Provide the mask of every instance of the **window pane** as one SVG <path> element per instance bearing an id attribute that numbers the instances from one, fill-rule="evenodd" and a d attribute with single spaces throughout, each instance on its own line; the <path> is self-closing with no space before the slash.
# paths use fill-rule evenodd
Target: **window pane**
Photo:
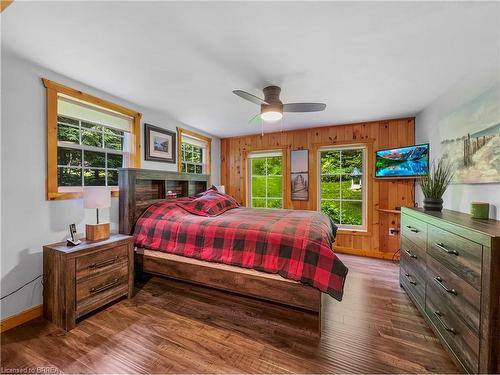
<path id="1" fill-rule="evenodd" d="M 58 147 L 58 165 L 69 166 L 81 166 L 82 152 L 81 150 L 76 150 L 68 148 Z"/>
<path id="2" fill-rule="evenodd" d="M 186 163 L 182 163 L 181 169 L 181 173 L 182 172 L 186 173 L 187 172 L 187 168 Z"/>
<path id="3" fill-rule="evenodd" d="M 196 165 L 195 168 L 195 173 L 200 174 L 202 174 L 202 166 L 200 165 Z"/>
<path id="4" fill-rule="evenodd" d="M 342 224 L 357 225 L 362 225 L 362 202 L 360 201 L 355 202 L 347 201 L 342 201 L 342 205 L 341 220 Z"/>
<path id="5" fill-rule="evenodd" d="M 192 164 L 187 164 L 187 172 L 190 173 L 195 173 L 195 166 Z"/>
<path id="6" fill-rule="evenodd" d="M 193 158 L 193 150 L 191 145 L 187 144 L 186 145 L 185 149 L 186 151 L 186 156 L 185 160 L 191 162 L 192 162 Z"/>
<path id="7" fill-rule="evenodd" d="M 252 197 L 266 197 L 266 177 L 264 176 L 253 176 L 252 179 L 252 187 L 251 191 L 252 193 Z"/>
<path id="8" fill-rule="evenodd" d="M 281 155 L 276 157 L 268 157 L 267 160 L 267 171 L 268 175 L 282 175 L 282 159 Z"/>
<path id="9" fill-rule="evenodd" d="M 72 127 L 59 124 L 58 125 L 58 141 L 62 141 L 69 142 L 77 144 L 79 144 L 79 129 L 77 128 Z"/>
<path id="10" fill-rule="evenodd" d="M 116 170 L 108 170 L 108 186 L 117 186 L 118 184 L 118 171 Z"/>
<path id="11" fill-rule="evenodd" d="M 274 176 L 269 176 L 268 179 L 268 197 L 282 197 L 282 177 Z"/>
<path id="12" fill-rule="evenodd" d="M 85 169 L 84 172 L 84 185 L 87 186 L 104 186 L 105 184 L 105 178 L 106 174 L 105 170 L 97 169 Z"/>
<path id="13" fill-rule="evenodd" d="M 282 199 L 268 199 L 268 203 L 267 207 L 270 208 L 282 208 Z"/>
<path id="14" fill-rule="evenodd" d="M 102 132 L 103 128 L 103 126 L 96 124 L 88 122 L 82 121 L 81 124 L 82 128 L 85 129 L 93 130 L 98 132 Z"/>
<path id="15" fill-rule="evenodd" d="M 123 135 L 123 132 L 119 132 L 112 129 L 106 128 L 104 128 L 104 147 L 107 148 L 117 150 L 123 150 L 123 137 L 120 136 L 115 133 L 122 133 Z"/>
<path id="16" fill-rule="evenodd" d="M 106 155 L 105 153 L 89 151 L 84 151 L 84 166 L 87 167 L 96 167 L 105 168 L 105 163 Z"/>
<path id="17" fill-rule="evenodd" d="M 331 217 L 334 222 L 335 223 L 339 224 L 340 222 L 340 202 L 338 201 L 322 201 L 321 204 L 321 211 L 325 213 Z"/>
<path id="18" fill-rule="evenodd" d="M 266 175 L 266 158 L 252 158 L 251 160 L 251 164 L 252 176 L 254 176 L 258 175 L 262 176 Z"/>
<path id="19" fill-rule="evenodd" d="M 123 166 L 123 155 L 121 155 L 107 154 L 108 159 L 108 165 L 107 163 L 108 168 L 122 168 Z"/>
<path id="20" fill-rule="evenodd" d="M 325 151 L 321 153 L 321 174 L 338 174 L 341 172 L 340 167 L 340 151 Z"/>
<path id="21" fill-rule="evenodd" d="M 266 207 L 266 203 L 265 199 L 254 199 L 256 198 L 252 199 L 252 207 L 257 207 L 264 208 Z"/>
<path id="22" fill-rule="evenodd" d="M 333 175 L 329 176 L 321 176 L 321 199 L 340 199 L 340 175 Z"/>
<path id="23" fill-rule="evenodd" d="M 74 168 L 58 167 L 58 186 L 82 186 L 82 172 L 80 168 Z"/>
<path id="24" fill-rule="evenodd" d="M 357 199 L 362 200 L 362 196 L 361 175 L 357 176 L 352 176 L 347 174 L 342 176 L 342 199 Z"/>
<path id="25" fill-rule="evenodd" d="M 193 162 L 200 163 L 202 163 L 202 148 L 198 147 L 193 147 Z"/>
<path id="26" fill-rule="evenodd" d="M 100 132 L 96 132 L 82 129 L 82 144 L 84 145 L 98 147 L 102 147 L 102 133 Z"/>
<path id="27" fill-rule="evenodd" d="M 57 121 L 76 126 L 78 127 L 79 125 L 78 120 L 73 119 L 68 117 L 58 115 L 57 117 Z"/>
<path id="28" fill-rule="evenodd" d="M 359 175 L 362 171 L 362 150 L 343 150 L 342 153 L 342 158 L 341 162 L 342 166 L 342 172 L 348 174 Z"/>

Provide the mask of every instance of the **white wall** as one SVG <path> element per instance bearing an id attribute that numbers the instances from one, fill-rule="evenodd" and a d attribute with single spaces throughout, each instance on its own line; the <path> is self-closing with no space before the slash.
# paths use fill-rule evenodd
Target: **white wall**
<path id="1" fill-rule="evenodd" d="M 464 78 L 416 116 L 416 143 L 430 142 L 431 159 L 438 158 L 441 154 L 439 121 L 447 115 L 494 86 L 500 81 L 500 73 L 496 65 L 481 72 L 476 72 Z M 453 184 L 448 189 L 443 198 L 445 208 L 470 213 L 470 203 L 474 201 L 484 201 L 490 203 L 490 218 L 500 220 L 500 184 Z M 418 187 L 416 197 L 418 204 L 422 207 L 423 195 Z"/>
<path id="2" fill-rule="evenodd" d="M 68 224 L 76 222 L 79 233 L 83 233 L 85 224 L 94 220 L 95 212 L 83 209 L 82 200 L 45 201 L 46 160 L 46 112 L 45 91 L 41 78 L 47 78 L 66 85 L 136 110 L 142 113 L 142 127 L 144 122 L 176 131 L 176 126 L 190 127 L 175 121 L 166 114 L 136 105 L 91 88 L 27 61 L 3 49 L 1 59 L 1 94 L 1 182 L 1 296 L 6 294 L 42 273 L 42 245 L 62 241 L 68 236 Z M 41 282 L 39 280 L 14 295 L 3 300 L 1 304 L 1 319 L 42 303 Z M 220 184 L 220 140 L 212 136 L 212 183 Z M 103 211 L 103 218 L 110 220 L 114 232 L 118 227 L 118 198 L 112 198 L 112 208 Z M 142 168 L 177 171 L 175 164 L 142 161 Z"/>

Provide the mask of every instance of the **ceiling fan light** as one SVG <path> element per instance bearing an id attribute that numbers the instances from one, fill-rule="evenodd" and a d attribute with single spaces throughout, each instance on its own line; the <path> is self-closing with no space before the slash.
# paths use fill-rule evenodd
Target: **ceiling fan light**
<path id="1" fill-rule="evenodd" d="M 268 112 L 263 112 L 261 115 L 262 120 L 271 122 L 280 120 L 283 116 L 281 112 L 275 111 L 266 111 Z"/>

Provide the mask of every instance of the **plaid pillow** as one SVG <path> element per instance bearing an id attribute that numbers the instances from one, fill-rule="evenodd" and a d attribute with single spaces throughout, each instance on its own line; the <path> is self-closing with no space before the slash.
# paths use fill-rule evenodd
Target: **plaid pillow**
<path id="1" fill-rule="evenodd" d="M 239 207 L 239 204 L 231 197 L 227 195 L 219 193 L 217 191 L 209 190 L 202 195 L 188 202 L 177 203 L 177 205 L 192 214 L 200 216 L 217 216 L 231 209 Z"/>

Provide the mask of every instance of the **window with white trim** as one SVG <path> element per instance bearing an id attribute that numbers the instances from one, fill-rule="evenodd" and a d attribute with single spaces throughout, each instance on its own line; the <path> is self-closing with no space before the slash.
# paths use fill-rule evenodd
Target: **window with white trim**
<path id="1" fill-rule="evenodd" d="M 283 156 L 281 151 L 275 152 L 253 152 L 248 155 L 249 171 L 249 202 L 251 207 L 274 208 L 283 208 Z"/>
<path id="2" fill-rule="evenodd" d="M 210 174 L 208 169 L 210 164 L 210 141 L 205 137 L 200 135 L 199 137 L 195 136 L 194 133 L 186 134 L 185 130 L 180 131 L 180 143 L 181 147 L 180 156 L 180 172 L 199 174 Z"/>
<path id="3" fill-rule="evenodd" d="M 63 94 L 58 94 L 57 113 L 57 179 L 59 192 L 77 192 L 82 191 L 83 186 L 110 186 L 112 190 L 118 190 L 118 168 L 128 167 L 130 158 L 129 146 L 130 142 L 130 134 L 133 124 L 133 119 L 126 116 L 70 97 Z"/>
<path id="4" fill-rule="evenodd" d="M 318 152 L 320 184 L 318 184 L 319 190 L 319 209 L 323 212 L 329 215 L 332 219 L 340 228 L 365 230 L 366 226 L 366 194 L 367 192 L 365 180 L 366 172 L 366 148 L 363 146 L 345 146 L 320 149 Z"/>

